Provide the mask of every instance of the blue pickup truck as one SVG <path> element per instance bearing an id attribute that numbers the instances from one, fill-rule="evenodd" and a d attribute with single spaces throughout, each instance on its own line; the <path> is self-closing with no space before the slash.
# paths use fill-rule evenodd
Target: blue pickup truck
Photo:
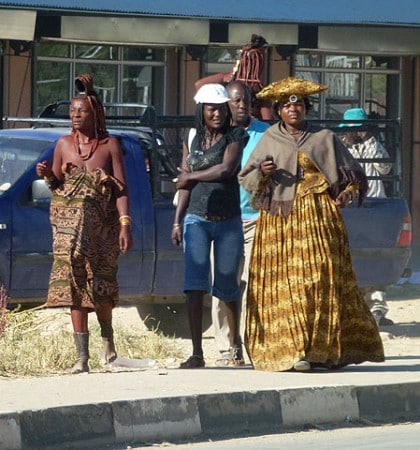
<path id="1" fill-rule="evenodd" d="M 0 281 L 8 291 L 11 303 L 41 303 L 45 301 L 52 258 L 49 210 L 50 193 L 43 180 L 37 178 L 34 167 L 38 161 L 51 160 L 55 142 L 60 136 L 69 132 L 69 127 L 0 129 Z M 184 124 L 184 130 L 170 126 L 163 132 L 167 139 L 166 149 L 146 148 L 143 140 L 133 127 L 126 129 L 110 128 L 110 133 L 119 137 L 124 152 L 129 190 L 134 242 L 134 248 L 120 259 L 119 276 L 121 300 L 122 304 L 157 303 L 170 305 L 183 302 L 182 286 L 184 265 L 182 249 L 171 244 L 170 233 L 174 212 L 172 201 L 174 189 L 170 167 L 176 167 L 176 161 L 165 161 L 165 155 L 171 152 L 169 135 L 176 133 L 178 137 L 177 146 L 181 146 L 183 131 L 188 127 Z M 343 211 L 349 234 L 350 244 L 357 277 L 360 286 L 395 284 L 406 268 L 410 255 L 411 225 L 410 216 L 406 201 L 401 198 L 393 197 L 381 199 L 368 198 L 362 208 L 351 207 Z"/>
<path id="2" fill-rule="evenodd" d="M 8 291 L 11 303 L 44 303 L 52 260 L 52 238 L 49 217 L 50 194 L 43 180 L 37 178 L 35 171 L 36 161 L 51 160 L 56 140 L 70 130 L 61 128 L 0 130 L 0 280 Z M 170 233 L 174 210 L 171 200 L 173 193 L 173 182 L 167 181 L 169 195 L 154 199 L 152 195 L 152 177 L 153 171 L 136 135 L 114 129 L 113 134 L 118 136 L 124 151 L 133 223 L 134 246 L 128 254 L 121 256 L 119 275 L 121 299 L 128 302 L 153 301 L 182 301 L 183 263 L 182 249 L 171 244 Z"/>

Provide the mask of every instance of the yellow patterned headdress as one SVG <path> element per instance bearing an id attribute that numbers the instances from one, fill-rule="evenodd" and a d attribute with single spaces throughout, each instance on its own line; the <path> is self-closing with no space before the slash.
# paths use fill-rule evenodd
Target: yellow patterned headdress
<path id="1" fill-rule="evenodd" d="M 256 95 L 257 98 L 263 100 L 270 100 L 285 103 L 289 100 L 290 96 L 294 95 L 300 98 L 306 97 L 327 90 L 329 86 L 327 86 L 303 79 L 294 77 L 288 77 L 286 78 L 272 83 L 265 87 L 259 92 Z"/>

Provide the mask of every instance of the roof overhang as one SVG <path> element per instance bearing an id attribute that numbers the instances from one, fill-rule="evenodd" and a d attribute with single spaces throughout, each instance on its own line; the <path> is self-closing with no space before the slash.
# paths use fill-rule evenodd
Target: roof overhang
<path id="1" fill-rule="evenodd" d="M 251 34 L 263 35 L 270 45 L 291 45 L 306 49 L 299 41 L 299 29 L 309 23 L 294 23 L 254 21 L 226 21 L 227 37 L 223 42 L 213 42 L 210 33 L 212 21 L 210 18 L 165 17 L 161 16 L 147 17 L 132 16 L 128 17 L 109 15 L 95 16 L 80 13 L 76 15 L 61 15 L 60 19 L 61 29 L 56 37 L 67 41 L 82 42 L 94 42 L 120 44 L 173 46 L 188 45 L 221 45 L 240 46 L 249 41 Z M 319 23 L 311 26 L 317 30 L 310 49 L 329 52 L 385 53 L 399 55 L 420 55 L 420 35 L 419 28 L 415 26 L 396 27 L 392 25 L 370 26 L 361 23 L 353 25 L 347 24 L 328 25 Z M 37 14 L 36 10 L 1 9 L 0 20 L 0 39 L 34 41 Z"/>
<path id="2" fill-rule="evenodd" d="M 0 39 L 20 40 L 29 41 L 35 40 L 34 39 L 35 28 L 37 11 L 8 10 L 2 9 L 0 16 Z"/>
<path id="3" fill-rule="evenodd" d="M 63 16 L 61 22 L 61 38 L 67 40 L 72 40 L 107 43 L 121 42 L 135 44 L 190 45 L 188 44 L 207 45 L 209 41 L 209 22 L 205 20 L 183 19 L 137 18 L 99 17 L 75 16 Z"/>
<path id="4" fill-rule="evenodd" d="M 210 20 L 155 18 L 131 18 L 71 16 L 63 16 L 61 20 L 61 39 L 69 40 L 108 43 L 146 44 L 170 45 L 210 45 Z M 236 46 L 241 46 L 250 39 L 251 34 L 261 34 L 271 45 L 282 44 L 298 44 L 298 26 L 294 24 L 240 23 L 229 23 L 228 40 L 221 44 Z"/>
<path id="5" fill-rule="evenodd" d="M 320 26 L 318 29 L 318 36 L 317 49 L 329 52 L 348 52 L 366 54 L 366 53 L 375 54 L 410 55 L 420 55 L 420 32 L 418 28 L 368 27 L 351 27 L 347 26 L 339 27 Z"/>
<path id="6" fill-rule="evenodd" d="M 299 45 L 299 28 L 298 24 L 239 23 L 235 22 L 228 24 L 228 38 L 226 42 L 211 42 L 210 31 L 210 20 L 191 19 L 99 17 L 77 16 L 63 16 L 61 20 L 61 39 L 69 41 L 77 41 L 147 45 L 177 46 L 182 45 L 220 45 L 241 46 L 250 39 L 251 34 L 258 34 L 264 36 L 269 45 Z M 417 28 L 374 27 L 358 26 L 319 26 L 311 50 L 316 50 L 332 52 L 383 53 L 398 55 L 420 55 L 420 34 Z"/>

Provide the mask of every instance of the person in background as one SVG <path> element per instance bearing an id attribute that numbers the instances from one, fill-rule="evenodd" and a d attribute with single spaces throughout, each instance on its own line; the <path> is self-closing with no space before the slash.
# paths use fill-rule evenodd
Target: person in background
<path id="1" fill-rule="evenodd" d="M 239 318 L 239 305 L 241 294 L 238 278 L 238 271 L 243 252 L 243 234 L 240 208 L 238 175 L 243 149 L 249 139 L 246 131 L 241 127 L 232 126 L 231 114 L 228 105 L 229 97 L 225 88 L 219 84 L 211 83 L 202 86 L 197 92 L 194 98 L 197 105 L 195 124 L 196 132 L 190 147 L 184 141 L 183 158 L 176 184 L 179 194 L 171 235 L 172 242 L 176 245 L 183 244 L 185 256 L 185 275 L 184 286 L 192 343 L 192 355 L 180 365 L 181 370 L 205 367 L 202 345 L 202 320 L 204 295 L 208 292 L 225 302 L 232 320 L 231 328 L 234 336 L 238 336 Z M 213 285 L 210 287 L 211 261 L 211 252 L 213 252 Z M 240 346 L 241 342 L 233 342 L 234 347 Z"/>
<path id="2" fill-rule="evenodd" d="M 256 117 L 263 120 L 272 120 L 273 116 L 271 108 L 271 103 L 268 101 L 257 99 L 255 95 L 264 87 L 263 79 L 266 62 L 266 49 L 267 41 L 262 35 L 252 34 L 250 42 L 246 44 L 241 48 L 239 57 L 234 66 L 230 72 L 216 73 L 200 79 L 195 82 L 195 89 L 197 90 L 204 85 L 210 83 L 219 83 L 225 86 L 232 81 L 241 81 L 250 89 L 253 107 L 253 112 Z"/>
<path id="3" fill-rule="evenodd" d="M 244 364 L 242 347 L 234 344 L 241 342 L 245 326 L 244 319 L 245 314 L 240 314 L 239 336 L 233 336 L 231 311 L 224 302 L 213 296 L 212 301 L 212 320 L 214 329 L 216 345 L 220 353 L 220 357 L 217 361 L 218 365 L 239 366 Z M 256 119 L 251 116 L 251 105 L 252 97 L 249 88 L 241 81 L 232 81 L 226 87 L 230 99 L 228 103 L 232 116 L 233 125 L 243 127 L 249 135 L 249 140 L 242 153 L 241 166 L 244 166 L 257 143 L 265 131 L 269 128 L 269 124 Z M 239 273 L 242 296 L 242 300 L 237 306 L 245 313 L 246 290 L 248 279 L 248 268 L 258 212 L 252 209 L 249 203 L 249 193 L 240 186 L 240 201 L 242 221 L 244 236 L 244 259 Z"/>
<path id="4" fill-rule="evenodd" d="M 384 362 L 383 345 L 375 322 L 358 288 L 352 263 L 345 224 L 340 211 L 358 196 L 358 202 L 361 206 L 367 190 L 367 180 L 363 170 L 339 139 L 331 130 L 312 125 L 305 120 L 305 114 L 311 106 L 308 96 L 326 90 L 325 86 L 295 77 L 289 77 L 264 88 L 258 95 L 271 100 L 281 121 L 273 125 L 265 132 L 239 175 L 240 184 L 251 193 L 251 206 L 259 210 L 251 258 L 247 302 L 245 345 L 254 368 L 258 370 L 277 371 L 307 371 L 314 367 L 337 368 L 366 361 Z"/>
<path id="5" fill-rule="evenodd" d="M 50 277 L 47 306 L 52 307 L 70 306 L 77 356 L 76 364 L 71 369 L 72 373 L 88 372 L 89 346 L 88 313 L 94 310 L 99 321 L 103 343 L 103 363 L 110 363 L 117 358 L 113 337 L 112 310 L 118 301 L 117 264 L 119 252 L 126 252 L 132 247 L 131 224 L 122 150 L 117 138 L 110 137 L 106 129 L 103 107 L 93 87 L 93 78 L 89 75 L 82 75 L 76 78 L 76 87 L 81 93 L 72 98 L 70 106 L 71 134 L 59 138 L 54 150 L 52 166 L 46 160 L 36 165 L 37 175 L 45 178 L 53 193 L 50 209 L 50 216 L 53 233 L 53 253 L 54 259 Z"/>
<path id="6" fill-rule="evenodd" d="M 374 135 L 372 126 L 362 123 L 369 118 L 367 114 L 363 108 L 352 108 L 344 112 L 343 120 L 353 120 L 357 122 L 341 123 L 340 127 L 346 126 L 350 129 L 344 134 L 343 141 L 347 146 L 352 155 L 357 159 L 389 159 L 389 155 L 387 151 Z M 393 321 L 385 317 L 389 309 L 386 300 L 386 286 L 369 286 L 362 289 L 367 303 L 379 327 L 380 326 L 393 325 Z M 392 164 L 388 162 L 374 161 L 360 162 L 368 178 L 368 189 L 367 196 L 382 198 L 386 196 L 383 180 L 376 177 L 389 174 L 392 168 Z"/>

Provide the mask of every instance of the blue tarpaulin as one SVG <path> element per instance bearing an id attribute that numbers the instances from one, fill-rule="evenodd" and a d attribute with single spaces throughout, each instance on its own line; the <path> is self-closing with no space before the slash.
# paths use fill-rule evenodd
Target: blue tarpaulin
<path id="1" fill-rule="evenodd" d="M 114 15 L 155 16 L 186 18 L 197 18 L 249 22 L 316 24 L 343 24 L 410 26 L 420 26 L 420 0 L 299 0 L 214 0 L 210 2 L 206 0 L 158 0 L 154 1 L 146 0 L 66 0 L 62 1 L 52 0 L 23 0 L 21 1 L 0 1 L 0 8 L 45 10 L 62 14 L 66 12 L 89 14 L 97 13 Z"/>

